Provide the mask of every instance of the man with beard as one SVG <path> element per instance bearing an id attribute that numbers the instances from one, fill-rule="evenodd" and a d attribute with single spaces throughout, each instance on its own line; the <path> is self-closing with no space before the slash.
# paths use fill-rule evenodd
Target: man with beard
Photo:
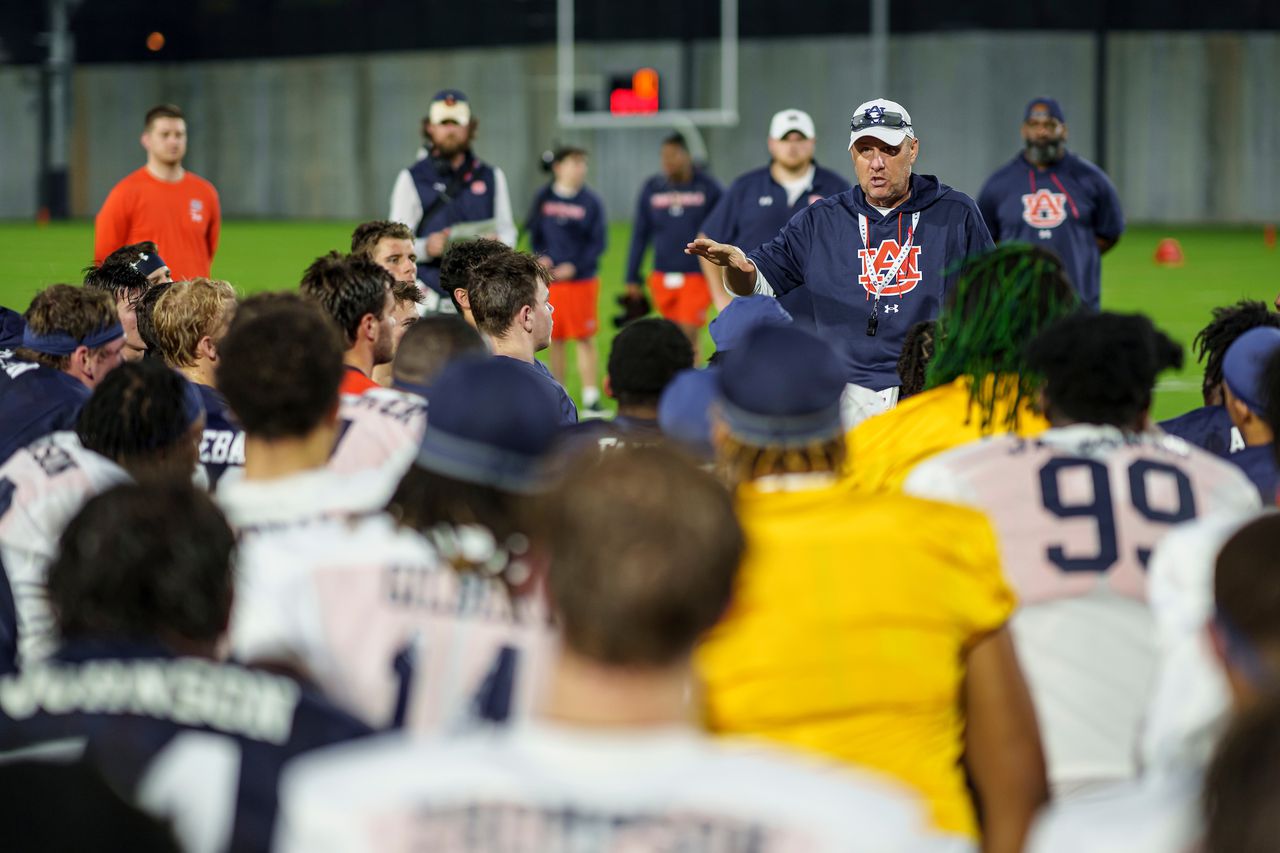
<path id="1" fill-rule="evenodd" d="M 471 147 L 478 126 L 465 95 L 457 90 L 445 90 L 436 94 L 423 121 L 424 144 L 416 163 L 400 172 L 392 191 L 389 219 L 405 224 L 413 231 L 419 278 L 441 296 L 447 297 L 439 285 L 441 259 L 451 239 L 480 236 L 492 237 L 514 248 L 517 236 L 505 175 L 501 169 L 483 162 L 472 153 Z"/>
<path id="2" fill-rule="evenodd" d="M 346 345 L 343 360 L 345 370 L 340 393 L 358 395 L 378 386 L 372 377 L 374 367 L 391 362 L 394 350 L 394 299 L 392 288 L 395 283 L 390 273 L 370 260 L 331 252 L 315 261 L 305 272 L 300 287 L 302 294 L 319 303 L 344 335 Z"/>
<path id="3" fill-rule="evenodd" d="M 1114 246 L 1123 231 L 1125 223 L 1116 189 L 1099 167 L 1065 149 L 1068 132 L 1063 111 L 1053 98 L 1034 98 L 1027 106 L 1021 132 L 1025 149 L 988 179 L 978 197 L 979 208 L 995 242 L 1021 241 L 1042 246 L 1058 255 L 1083 304 L 1096 311 L 1100 306 L 1100 256 Z"/>
<path id="4" fill-rule="evenodd" d="M 218 193 L 210 182 L 184 169 L 183 162 L 187 148 L 187 129 L 183 111 L 172 104 L 162 104 L 147 111 L 141 143 L 147 154 L 147 164 L 125 177 L 110 192 L 95 220 L 94 262 L 99 263 L 123 245 L 152 240 L 163 249 L 174 279 L 208 277 L 219 239 L 221 220 Z"/>

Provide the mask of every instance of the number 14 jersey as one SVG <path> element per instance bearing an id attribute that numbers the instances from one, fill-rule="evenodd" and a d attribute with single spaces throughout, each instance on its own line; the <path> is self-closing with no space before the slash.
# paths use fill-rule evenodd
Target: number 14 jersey
<path id="1" fill-rule="evenodd" d="M 996 529 L 1005 571 L 1021 602 L 1011 626 L 1037 709 L 1051 782 L 1058 794 L 1134 776 L 1137 737 L 1155 666 L 1155 633 L 1146 598 L 1146 565 L 1156 544 L 1172 526 L 1219 510 L 1252 508 L 1258 504 L 1257 491 L 1236 467 L 1167 434 L 1129 433 L 1108 426 L 1080 424 L 1051 429 L 1034 439 L 1003 436 L 972 443 L 928 460 L 913 470 L 903 487 L 909 493 L 973 506 L 986 512 Z"/>

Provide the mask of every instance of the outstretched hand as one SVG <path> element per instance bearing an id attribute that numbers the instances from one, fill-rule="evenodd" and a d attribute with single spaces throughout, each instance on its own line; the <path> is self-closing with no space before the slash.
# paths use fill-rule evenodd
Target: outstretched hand
<path id="1" fill-rule="evenodd" d="M 704 258 L 719 266 L 737 270 L 748 274 L 756 272 L 756 268 L 741 249 L 735 246 L 716 242 L 708 238 L 700 237 L 687 244 L 684 253 Z"/>

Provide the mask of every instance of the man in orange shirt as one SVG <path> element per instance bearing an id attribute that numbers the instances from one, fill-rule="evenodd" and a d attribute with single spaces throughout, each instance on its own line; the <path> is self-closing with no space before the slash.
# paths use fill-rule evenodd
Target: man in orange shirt
<path id="1" fill-rule="evenodd" d="M 141 143 L 147 154 L 146 165 L 129 174 L 113 188 L 96 217 L 94 259 L 96 264 L 122 246 L 146 240 L 153 241 L 168 263 L 175 280 L 209 276 L 213 257 L 218 243 L 221 221 L 218 194 L 211 183 L 184 169 L 182 163 L 187 148 L 187 135 L 184 115 L 178 107 L 166 104 L 154 107 L 147 113 Z"/>
<path id="2" fill-rule="evenodd" d="M 344 335 L 346 347 L 343 358 L 345 370 L 341 386 L 341 394 L 361 395 L 368 390 L 380 387 L 372 378 L 374 367 L 391 362 L 394 353 L 395 303 L 393 292 L 394 278 L 384 268 L 363 257 L 330 253 L 315 260 L 304 273 L 300 286 L 301 294 L 317 301 Z"/>

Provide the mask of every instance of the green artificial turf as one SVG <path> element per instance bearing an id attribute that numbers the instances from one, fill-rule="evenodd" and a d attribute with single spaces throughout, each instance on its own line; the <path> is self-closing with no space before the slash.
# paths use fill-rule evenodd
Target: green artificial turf
<path id="1" fill-rule="evenodd" d="M 1163 330 L 1189 347 L 1196 332 L 1207 322 L 1211 308 L 1245 298 L 1272 300 L 1280 290 L 1280 250 L 1265 246 L 1261 227 L 1233 229 L 1133 227 L 1104 259 L 1103 302 L 1108 310 L 1147 312 Z M 316 257 L 332 249 L 347 250 L 354 222 L 312 221 L 226 221 L 212 272 L 232 282 L 242 294 L 295 287 L 303 269 Z M 0 304 L 22 311 L 39 288 L 54 282 L 78 282 L 92 255 L 92 224 L 83 220 L 45 225 L 13 222 L 0 223 Z M 610 242 L 601 266 L 601 371 L 606 363 L 616 297 L 621 291 L 630 228 L 626 223 L 617 223 L 610 227 Z M 1199 365 L 1189 359 L 1182 373 L 1166 375 L 1158 388 L 1155 409 L 1157 417 L 1168 417 L 1199 405 Z M 1174 268 L 1156 266 L 1152 258 L 1159 240 L 1166 236 L 1178 239 L 1184 252 L 1185 264 Z M 567 386 L 576 395 L 580 384 L 570 356 Z M 704 334 L 704 355 L 711 347 Z"/>

